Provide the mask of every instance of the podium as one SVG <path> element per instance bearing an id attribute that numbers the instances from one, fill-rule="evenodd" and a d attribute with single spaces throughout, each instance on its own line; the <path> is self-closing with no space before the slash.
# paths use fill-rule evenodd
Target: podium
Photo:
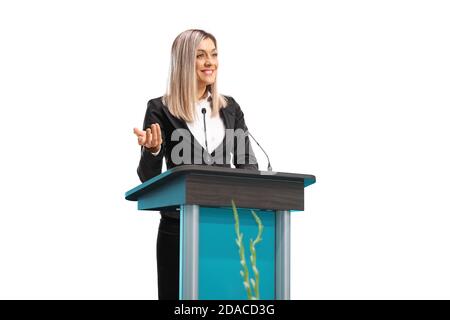
<path id="1" fill-rule="evenodd" d="M 285 300 L 290 299 L 290 212 L 304 211 L 304 188 L 316 182 L 315 176 L 311 175 L 241 169 L 202 165 L 182 165 L 170 169 L 126 192 L 125 199 L 137 202 L 138 210 L 146 210 L 155 211 L 180 208 L 180 267 L 179 296 L 180 300 L 214 299 L 235 300 L 257 299 L 270 300 L 278 299 Z"/>

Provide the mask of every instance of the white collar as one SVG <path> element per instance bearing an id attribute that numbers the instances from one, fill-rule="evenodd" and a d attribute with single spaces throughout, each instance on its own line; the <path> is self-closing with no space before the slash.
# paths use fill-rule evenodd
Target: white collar
<path id="1" fill-rule="evenodd" d="M 203 102 L 208 101 L 211 96 L 211 94 L 209 90 L 207 92 L 207 96 L 204 98 L 198 101 L 198 103 L 202 103 Z"/>

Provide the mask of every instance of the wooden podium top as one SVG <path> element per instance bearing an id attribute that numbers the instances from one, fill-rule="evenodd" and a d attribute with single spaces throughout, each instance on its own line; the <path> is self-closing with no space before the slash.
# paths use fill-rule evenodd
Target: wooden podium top
<path id="1" fill-rule="evenodd" d="M 182 204 L 196 204 L 210 206 L 230 206 L 233 198 L 239 207 L 281 210 L 303 210 L 303 188 L 316 182 L 316 178 L 312 175 L 281 172 L 252 170 L 203 165 L 182 165 L 170 169 L 126 192 L 125 196 L 127 200 L 141 202 L 142 197 L 146 199 L 144 207 L 139 204 L 139 209 L 156 210 Z"/>

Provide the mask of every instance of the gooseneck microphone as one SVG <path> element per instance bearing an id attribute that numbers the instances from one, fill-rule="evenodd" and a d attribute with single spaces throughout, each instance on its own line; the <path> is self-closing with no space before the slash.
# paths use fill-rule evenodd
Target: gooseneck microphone
<path id="1" fill-rule="evenodd" d="M 206 122 L 206 115 L 205 117 L 206 112 L 206 108 L 203 107 L 201 111 L 202 111 L 203 117 L 204 128 L 205 140 L 205 144 L 207 153 L 207 157 L 206 161 L 208 165 L 209 165 L 211 161 L 209 152 L 208 148 L 207 139 Z"/>
<path id="2" fill-rule="evenodd" d="M 203 120 L 204 126 L 205 140 L 206 150 L 208 153 L 209 155 L 207 140 L 206 123 L 205 117 L 206 111 L 206 109 L 204 108 L 202 108 Z"/>
<path id="3" fill-rule="evenodd" d="M 204 127 L 205 141 L 206 150 L 208 154 L 207 161 L 209 165 L 210 158 L 207 141 L 206 121 L 205 118 L 206 110 L 203 106 L 202 110 Z M 267 171 L 272 171 L 272 166 L 271 168 L 270 160 L 267 154 L 260 144 L 258 142 L 253 136 L 247 128 L 247 131 L 246 131 L 256 143 L 261 150 L 262 150 L 265 155 L 267 159 L 268 163 Z"/>
<path id="4" fill-rule="evenodd" d="M 256 140 L 250 132 L 248 129 L 247 132 L 252 138 L 264 153 L 267 159 L 268 163 L 267 171 L 272 171 L 272 169 L 269 158 L 267 154 L 263 148 L 261 146 Z"/>

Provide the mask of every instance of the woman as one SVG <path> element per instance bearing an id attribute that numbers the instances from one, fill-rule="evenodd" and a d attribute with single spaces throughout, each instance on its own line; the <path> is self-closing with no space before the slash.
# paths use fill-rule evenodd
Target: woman
<path id="1" fill-rule="evenodd" d="M 218 57 L 216 40 L 213 35 L 202 30 L 190 29 L 177 36 L 172 45 L 170 77 L 166 94 L 148 102 L 142 131 L 134 127 L 134 132 L 138 138 L 138 143 L 141 147 L 141 157 L 137 171 L 139 178 L 143 182 L 161 173 L 163 157 L 165 157 L 167 169 L 184 164 L 205 164 L 230 167 L 230 149 L 223 153 L 223 148 L 233 141 L 233 164 L 237 168 L 258 170 L 258 165 L 247 135 L 243 134 L 244 148 L 239 148 L 236 135 L 230 138 L 229 132 L 247 131 L 243 113 L 240 107 L 232 97 L 219 94 L 217 86 Z M 157 241 L 158 299 L 179 299 L 179 207 L 171 210 L 160 211 L 161 215 Z M 175 132 L 183 136 L 184 147 L 178 153 L 180 143 L 173 139 Z M 198 158 L 199 150 L 202 157 Z"/>

